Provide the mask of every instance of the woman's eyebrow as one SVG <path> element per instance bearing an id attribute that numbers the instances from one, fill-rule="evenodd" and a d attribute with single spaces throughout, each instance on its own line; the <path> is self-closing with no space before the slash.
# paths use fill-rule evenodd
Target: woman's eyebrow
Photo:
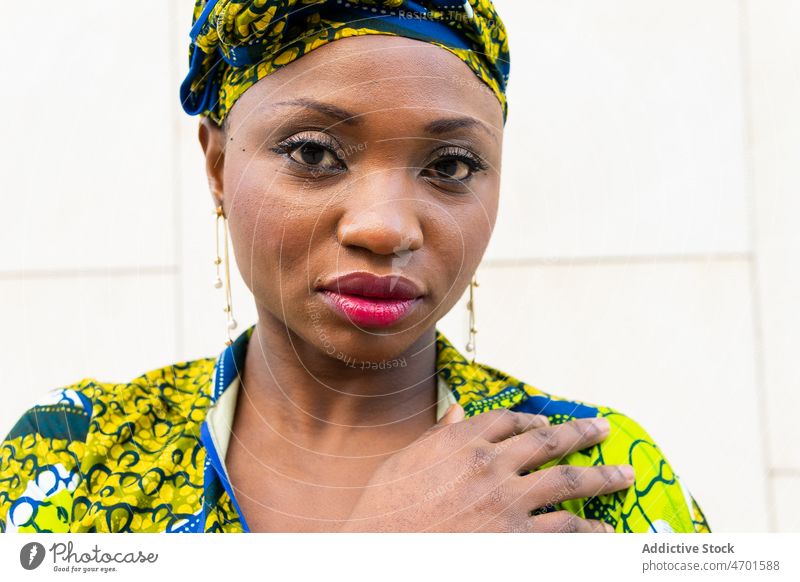
<path id="1" fill-rule="evenodd" d="M 440 135 L 463 129 L 479 128 L 489 135 L 497 142 L 497 135 L 491 130 L 487 124 L 473 117 L 454 117 L 452 118 L 445 118 L 432 121 L 425 125 L 424 129 L 427 133 L 435 135 Z"/>
<path id="2" fill-rule="evenodd" d="M 363 124 L 363 119 L 360 115 L 333 104 L 312 99 L 302 97 L 270 104 L 270 108 L 284 107 L 288 106 L 309 108 L 347 125 L 356 126 Z M 497 137 L 487 124 L 473 117 L 462 116 L 434 120 L 425 124 L 423 130 L 427 133 L 433 135 L 441 135 L 454 132 L 458 130 L 479 128 L 492 137 L 496 143 Z"/>
<path id="3" fill-rule="evenodd" d="M 362 125 L 363 119 L 355 113 L 349 111 L 333 104 L 306 98 L 296 98 L 289 100 L 273 103 L 270 107 L 289 106 L 309 108 L 334 119 L 346 125 Z"/>

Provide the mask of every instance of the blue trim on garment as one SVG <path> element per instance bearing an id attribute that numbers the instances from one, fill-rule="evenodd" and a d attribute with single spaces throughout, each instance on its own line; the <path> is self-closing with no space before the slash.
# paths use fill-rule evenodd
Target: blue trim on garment
<path id="1" fill-rule="evenodd" d="M 250 531 L 228 479 L 210 433 L 207 420 L 204 420 L 201 426 L 200 440 L 206 452 L 204 468 L 204 489 L 202 513 L 199 523 L 195 523 L 198 532 L 203 532 L 209 512 L 214 510 L 222 493 L 222 488 L 227 491 L 245 532 L 249 533 Z M 210 398 L 211 402 L 210 406 L 214 406 L 224 392 L 239 375 L 243 370 L 249 341 L 255 326 L 251 326 L 239 335 L 232 345 L 226 347 L 220 354 L 216 361 L 212 375 L 212 382 Z"/>
<path id="2" fill-rule="evenodd" d="M 212 405 L 215 404 L 223 393 L 240 374 L 244 367 L 248 343 L 255 326 L 251 326 L 239 335 L 233 343 L 225 348 L 218 358 L 214 368 L 213 379 L 214 383 L 211 395 L 211 399 Z"/>
<path id="3" fill-rule="evenodd" d="M 91 415 L 93 412 L 93 406 L 92 402 L 86 395 L 81 392 L 76 392 L 84 409 Z"/>
<path id="4" fill-rule="evenodd" d="M 245 533 L 251 533 L 233 491 L 230 483 L 226 475 L 219 456 L 215 447 L 209 431 L 207 421 L 204 421 L 201 428 L 201 438 L 206 451 L 207 458 L 210 459 L 211 466 L 215 472 L 214 478 L 219 479 L 227 492 L 237 513 Z"/>
<path id="5" fill-rule="evenodd" d="M 523 412 L 548 416 L 559 415 L 576 418 L 590 418 L 598 416 L 599 412 L 597 408 L 569 400 L 562 400 L 554 399 L 548 396 L 540 396 L 536 395 L 528 398 L 511 408 L 514 412 Z"/>
<path id="6" fill-rule="evenodd" d="M 197 115 L 208 109 L 212 109 L 213 99 L 218 98 L 220 84 L 217 78 L 220 65 L 225 62 L 217 56 L 217 61 L 212 65 L 207 73 L 208 81 L 205 85 L 202 94 L 193 93 L 191 88 L 194 81 L 201 73 L 203 61 L 207 56 L 197 45 L 192 44 L 190 50 L 191 54 L 189 71 L 180 86 L 179 93 L 182 106 L 188 115 Z"/>
<path id="7" fill-rule="evenodd" d="M 219 66 L 223 61 L 219 58 L 209 70 L 207 74 L 209 78 L 205 85 L 202 95 L 198 96 L 192 92 L 191 87 L 194 81 L 201 72 L 203 62 L 207 55 L 194 42 L 201 29 L 205 25 L 210 14 L 219 0 L 209 0 L 195 23 L 190 30 L 190 38 L 192 42 L 190 46 L 190 64 L 189 71 L 178 89 L 183 109 L 190 115 L 197 115 L 210 108 L 212 101 L 219 94 L 219 84 L 216 80 Z"/>
<path id="8" fill-rule="evenodd" d="M 214 8 L 218 2 L 218 0 L 209 0 L 193 26 L 190 30 L 190 39 L 194 42 L 199 32 L 202 27 L 206 22 L 211 12 Z"/>

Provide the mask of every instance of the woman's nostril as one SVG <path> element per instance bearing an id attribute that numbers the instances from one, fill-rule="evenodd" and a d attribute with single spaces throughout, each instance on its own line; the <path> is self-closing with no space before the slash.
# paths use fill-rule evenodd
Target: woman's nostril
<path id="1" fill-rule="evenodd" d="M 418 228 L 414 228 L 414 232 L 408 232 L 413 229 L 403 229 L 402 233 L 395 228 L 373 223 L 362 225 L 352 224 L 341 230 L 338 239 L 343 246 L 350 246 L 361 247 L 380 255 L 393 255 L 393 260 L 403 263 L 409 261 L 414 251 L 422 247 L 422 235 Z"/>

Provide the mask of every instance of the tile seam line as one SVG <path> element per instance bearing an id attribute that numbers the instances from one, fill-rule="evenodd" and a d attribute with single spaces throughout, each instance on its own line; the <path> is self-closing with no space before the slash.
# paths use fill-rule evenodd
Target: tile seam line
<path id="1" fill-rule="evenodd" d="M 129 267 L 89 268 L 61 269 L 29 269 L 14 271 L 0 272 L 0 282 L 17 280 L 59 278 L 75 278 L 96 277 L 100 278 L 111 277 L 142 276 L 173 275 L 178 273 L 178 265 L 153 265 L 155 266 Z"/>
<path id="2" fill-rule="evenodd" d="M 175 354 L 182 354 L 184 349 L 184 327 L 185 319 L 183 311 L 184 275 L 182 264 L 184 247 L 183 240 L 182 207 L 183 181 L 180 170 L 181 153 L 180 110 L 176 107 L 170 107 L 172 121 L 170 133 L 171 147 L 171 171 L 170 182 L 172 193 L 173 225 L 172 239 L 174 268 L 173 275 L 173 309 L 174 345 Z M 172 78 L 179 79 L 181 66 L 177 50 L 180 45 L 178 41 L 178 34 L 180 21 L 177 3 L 171 0 L 168 4 L 166 40 L 167 46 L 171 49 L 175 45 L 175 50 L 170 50 L 170 63 L 172 71 Z M 173 103 L 177 103 L 178 99 L 173 99 Z"/>
<path id="3" fill-rule="evenodd" d="M 729 252 L 727 253 L 640 255 L 606 255 L 566 257 L 535 257 L 519 259 L 489 258 L 483 260 L 480 266 L 494 268 L 556 266 L 588 266 L 599 265 L 640 264 L 687 263 L 752 261 L 754 257 L 751 252 Z"/>
<path id="4" fill-rule="evenodd" d="M 739 0 L 738 7 L 739 63 L 741 84 L 743 132 L 743 150 L 745 190 L 747 196 L 749 245 L 752 259 L 749 263 L 750 291 L 756 394 L 756 399 L 758 410 L 760 443 L 765 481 L 765 498 L 767 509 L 767 519 L 768 531 L 777 532 L 777 518 L 772 479 L 770 472 L 771 460 L 768 412 L 766 401 L 766 380 L 761 302 L 758 251 L 756 183 L 754 118 L 751 72 L 752 68 L 751 55 L 752 47 L 749 33 L 750 13 L 748 0 Z"/>

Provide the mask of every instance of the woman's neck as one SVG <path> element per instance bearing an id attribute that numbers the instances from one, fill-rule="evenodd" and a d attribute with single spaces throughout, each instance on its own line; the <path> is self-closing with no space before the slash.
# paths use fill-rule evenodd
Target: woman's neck
<path id="1" fill-rule="evenodd" d="M 308 343 L 269 315 L 259 319 L 248 345 L 236 413 L 237 431 L 247 430 L 248 438 L 260 433 L 255 442 L 273 442 L 275 438 L 287 439 L 299 447 L 337 455 L 383 453 L 409 443 L 436 422 L 437 389 L 435 327 L 430 328 L 402 354 L 380 364 L 347 357 L 337 358 Z"/>

